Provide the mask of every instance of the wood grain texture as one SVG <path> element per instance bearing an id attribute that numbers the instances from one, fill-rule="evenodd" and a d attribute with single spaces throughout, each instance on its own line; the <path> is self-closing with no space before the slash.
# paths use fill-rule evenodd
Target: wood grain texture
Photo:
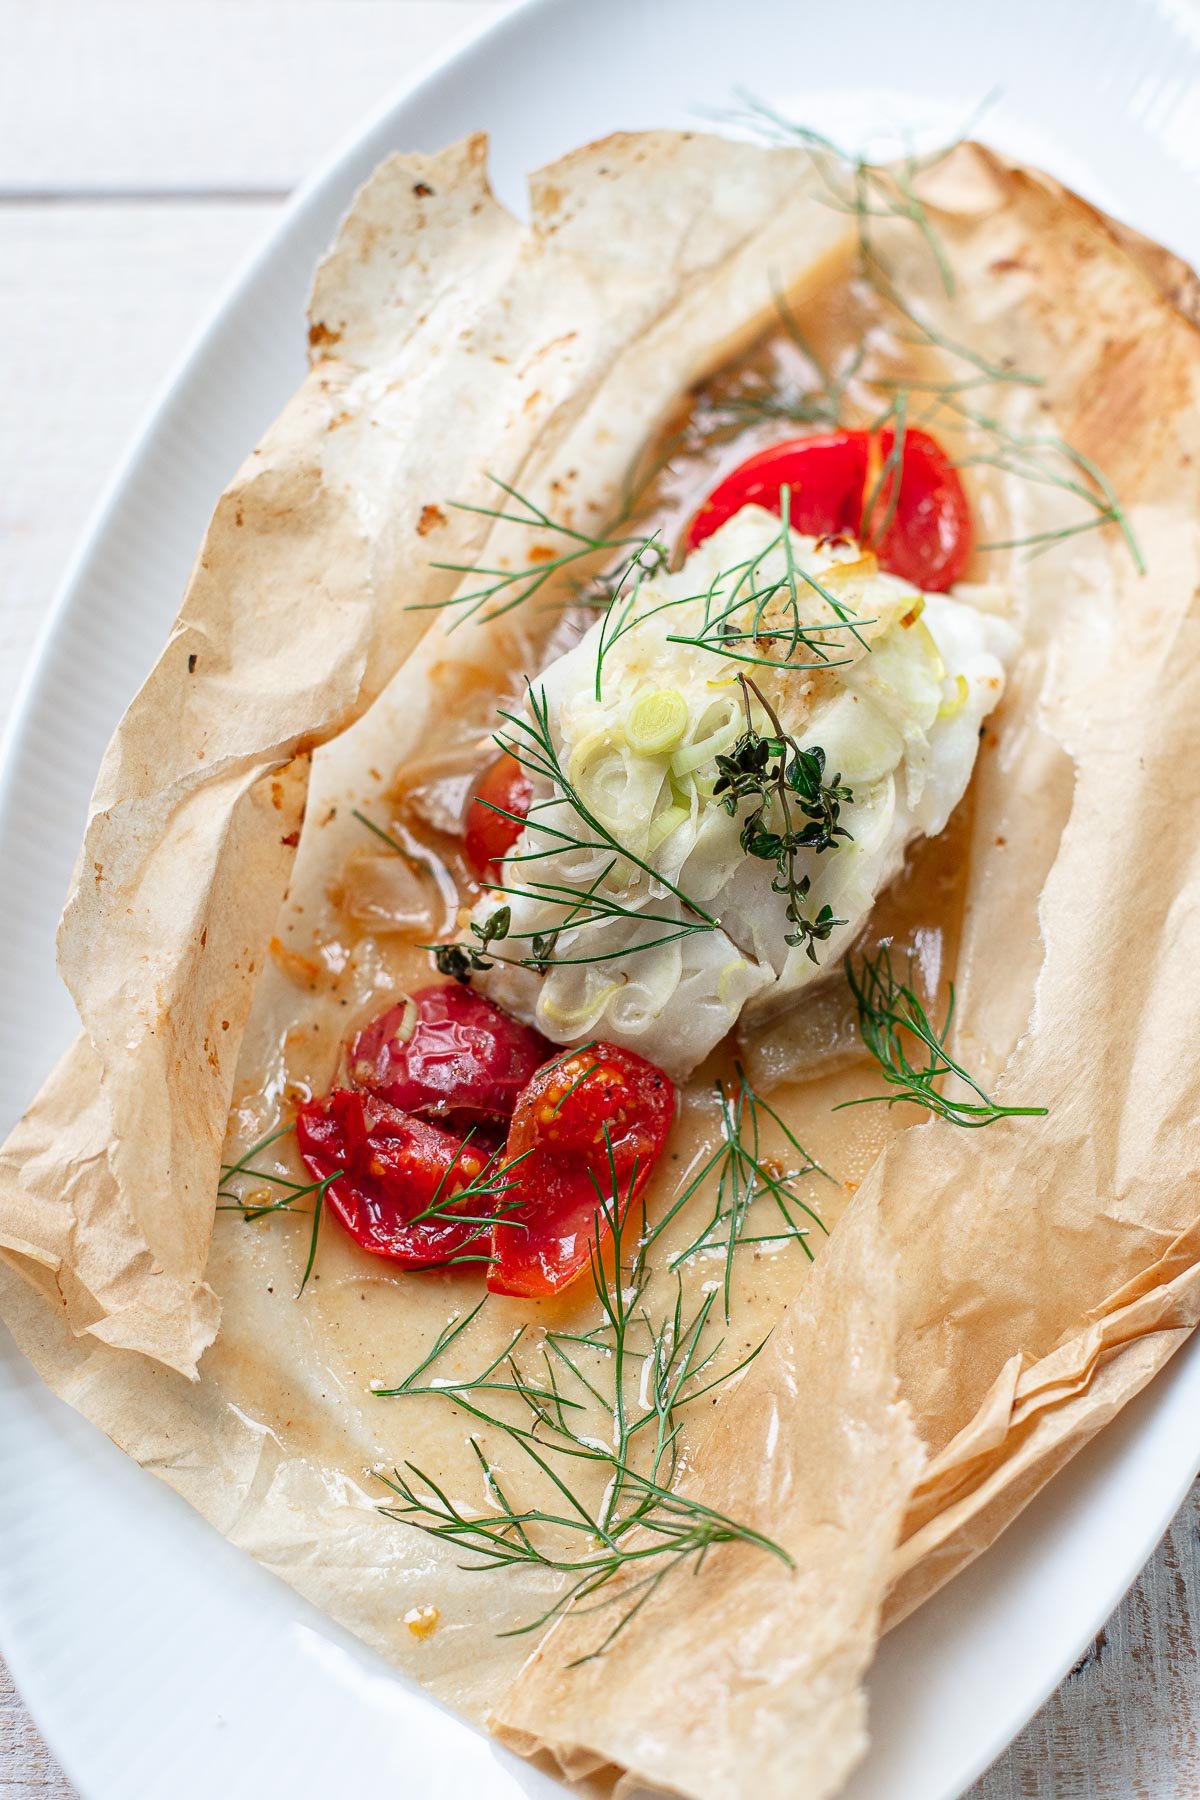
<path id="1" fill-rule="evenodd" d="M 1186 1800 L 1200 1793 L 1200 1485 L 1197 1481 L 1146 1569 L 1094 1644 L 1031 1723 L 971 1791 L 969 1800 Z"/>
<path id="2" fill-rule="evenodd" d="M 7 1668 L 0 1659 L 0 1800 L 72 1800 L 75 1791 L 52 1758 L 15 1689 Z"/>
<path id="3" fill-rule="evenodd" d="M 141 416 L 221 289 L 274 217 L 283 195 L 412 68 L 492 9 L 491 0 L 37 0 L 0 0 L 0 406 L 0 720 L 5 716 L 33 639 L 89 512 Z M 1186 1800 L 1200 1795 L 1200 1489 L 1198 1483 L 1155 1556 L 1100 1638 L 1031 1724 L 971 1791 L 970 1800 Z M 0 1800 L 63 1800 L 74 1791 L 57 1768 L 0 1663 Z"/>

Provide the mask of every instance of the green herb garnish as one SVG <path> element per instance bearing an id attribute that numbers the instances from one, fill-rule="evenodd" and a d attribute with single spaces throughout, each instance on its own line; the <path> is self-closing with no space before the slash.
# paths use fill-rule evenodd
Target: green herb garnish
<path id="1" fill-rule="evenodd" d="M 533 557 L 517 569 L 496 568 L 473 564 L 434 562 L 431 567 L 465 576 L 479 576 L 481 585 L 445 600 L 414 605 L 410 610 L 460 609 L 461 619 L 482 612 L 483 619 L 495 619 L 532 598 L 555 576 L 587 559 L 619 551 L 625 552 L 618 570 L 606 578 L 618 585 L 635 565 L 653 569 L 665 563 L 667 553 L 655 534 L 594 536 L 556 520 L 532 500 L 496 476 L 489 476 L 517 507 L 516 512 L 459 502 L 448 502 L 456 510 L 473 513 L 486 518 L 548 532 L 565 545 L 558 551 L 548 544 L 543 555 Z"/>
<path id="2" fill-rule="evenodd" d="M 849 955 L 844 959 L 845 972 L 856 1003 L 862 1042 L 895 1092 L 842 1102 L 835 1110 L 871 1103 L 914 1104 L 956 1125 L 976 1130 L 1006 1117 L 1046 1116 L 1046 1106 L 1005 1106 L 992 1101 L 979 1083 L 945 1049 L 953 1015 L 954 989 L 951 983 L 946 1017 L 940 1032 L 936 1031 L 909 980 L 901 979 L 894 970 L 889 947 L 884 944 L 874 956 L 864 956 L 856 969 Z M 938 1084 L 947 1076 L 956 1077 L 976 1096 L 971 1101 L 945 1095 Z"/>
<path id="3" fill-rule="evenodd" d="M 977 545 L 980 552 L 1025 548 L 1033 556 L 1091 529 L 1114 524 L 1124 537 L 1137 571 L 1146 573 L 1142 552 L 1112 484 L 1092 459 L 1053 433 L 1014 435 L 989 416 L 966 406 L 956 397 L 978 385 L 1005 384 L 1041 387 L 1045 376 L 995 361 L 937 327 L 906 300 L 882 256 L 872 231 L 873 220 L 910 223 L 924 239 L 947 297 L 956 290 L 948 253 L 914 184 L 920 175 L 943 161 L 968 136 L 991 97 L 985 100 L 962 131 L 947 143 L 921 155 L 913 153 L 885 163 L 850 154 L 826 136 L 788 118 L 744 92 L 738 108 L 723 115 L 728 122 L 750 128 L 770 143 L 795 145 L 808 150 L 823 190 L 822 202 L 855 217 L 859 272 L 880 298 L 904 322 L 918 348 L 934 348 L 969 367 L 975 374 L 960 381 L 930 382 L 916 378 L 899 383 L 877 382 L 896 387 L 901 405 L 904 391 L 931 393 L 932 403 L 920 423 L 937 425 L 968 421 L 991 440 L 992 448 L 965 458 L 959 466 L 986 464 L 1016 478 L 1058 487 L 1080 499 L 1089 510 L 1077 521 L 1056 529 Z M 776 298 L 784 328 L 818 370 L 836 422 L 845 377 L 835 389 Z M 819 397 L 808 396 L 810 405 L 820 405 Z M 863 515 L 871 522 L 870 504 Z M 897 439 L 903 434 L 898 416 Z"/>
<path id="4" fill-rule="evenodd" d="M 734 1083 L 716 1082 L 722 1139 L 706 1161 L 675 1198 L 666 1213 L 643 1233 L 643 1255 L 699 1192 L 713 1184 L 713 1211 L 697 1235 L 670 1259 L 673 1271 L 696 1255 L 713 1250 L 724 1251 L 723 1299 L 726 1323 L 730 1321 L 734 1252 L 743 1245 L 796 1241 L 810 1262 L 814 1256 L 808 1241 L 810 1223 L 823 1233 L 828 1231 L 818 1212 L 796 1193 L 792 1183 L 811 1174 L 830 1179 L 827 1172 L 802 1145 L 777 1112 L 750 1085 L 740 1065 L 736 1065 Z M 775 1124 L 797 1162 L 785 1169 L 765 1153 L 761 1138 L 765 1121 Z M 747 1228 L 754 1202 L 769 1197 L 778 1216 L 777 1229 L 751 1234 Z"/>
<path id="5" fill-rule="evenodd" d="M 284 1212 L 292 1216 L 306 1216 L 312 1219 L 306 1264 L 296 1298 L 303 1295 L 314 1266 L 326 1192 L 332 1183 L 341 1178 L 343 1171 L 339 1170 L 317 1182 L 300 1183 L 275 1173 L 253 1168 L 256 1158 L 274 1142 L 294 1131 L 294 1124 L 286 1124 L 275 1129 L 260 1140 L 235 1163 L 221 1166 L 216 1210 L 239 1212 L 246 1223 L 253 1223 L 269 1215 Z M 280 1198 L 270 1201 L 253 1201 L 228 1186 L 229 1181 L 244 1177 L 284 1190 Z M 298 1208 L 296 1204 L 312 1195 L 311 1213 Z"/>
<path id="6" fill-rule="evenodd" d="M 840 784 L 840 774 L 825 783 L 825 751 L 817 745 L 805 750 L 782 727 L 777 714 L 755 683 L 747 676 L 739 675 L 746 701 L 747 727 L 730 755 L 718 755 L 715 762 L 720 773 L 713 792 L 732 817 L 745 801 L 751 806 L 741 825 L 740 842 L 747 855 L 776 864 L 772 890 L 786 897 L 786 916 L 793 928 L 784 938 L 789 947 L 804 946 L 809 959 L 817 963 L 816 944 L 827 941 L 836 927 L 845 923 L 825 904 L 811 917 L 804 912 L 811 886 L 811 877 L 799 873 L 796 860 L 803 850 L 819 854 L 851 834 L 840 822 L 840 805 L 854 801 L 851 789 Z M 775 736 L 762 736 L 753 725 L 749 697 L 752 691 L 774 727 Z M 768 821 L 772 808 L 778 808 L 778 824 Z"/>
<path id="7" fill-rule="evenodd" d="M 680 1411 L 747 1366 L 761 1345 L 721 1378 L 710 1373 L 724 1341 L 705 1349 L 702 1342 L 716 1295 L 708 1294 L 691 1320 L 684 1317 L 681 1285 L 672 1312 L 654 1321 L 643 1303 L 648 1274 L 643 1251 L 623 1262 L 623 1205 L 609 1142 L 609 1184 L 597 1182 L 591 1276 L 603 1323 L 588 1333 L 547 1330 L 541 1339 L 537 1373 L 518 1357 L 528 1328 L 521 1326 L 487 1367 L 466 1378 L 430 1373 L 478 1316 L 481 1305 L 443 1330 L 429 1355 L 397 1387 L 376 1391 L 380 1399 L 436 1395 L 516 1449 L 548 1496 L 545 1505 L 515 1503 L 477 1432 L 469 1439 L 482 1474 L 484 1509 L 467 1509 L 411 1461 L 383 1480 L 399 1504 L 384 1504 L 380 1512 L 474 1557 L 465 1570 L 525 1566 L 567 1575 L 566 1589 L 547 1611 L 502 1635 L 517 1635 L 538 1629 L 573 1603 L 577 1611 L 594 1596 L 621 1607 L 620 1615 L 587 1660 L 602 1654 L 673 1570 L 698 1564 L 716 1544 L 738 1541 L 757 1547 L 792 1568 L 790 1555 L 764 1535 L 672 1488 L 679 1461 Z M 589 1472 L 603 1484 L 599 1498 L 589 1501 L 571 1474 Z M 612 1273 L 598 1245 L 605 1225 L 612 1236 Z M 521 1409 L 516 1419 L 494 1409 L 493 1393 Z M 603 1430 L 593 1428 L 596 1407 L 606 1416 Z M 613 1594 L 602 1592 L 621 1574 L 627 1577 Z"/>
<path id="8" fill-rule="evenodd" d="M 487 972 L 494 965 L 488 956 L 492 943 L 506 939 L 511 923 L 511 908 L 506 904 L 495 909 L 484 921 L 471 921 L 470 928 L 476 943 L 464 943 L 457 941 L 426 947 L 432 951 L 437 971 L 465 985 L 469 983 L 473 972 Z"/>

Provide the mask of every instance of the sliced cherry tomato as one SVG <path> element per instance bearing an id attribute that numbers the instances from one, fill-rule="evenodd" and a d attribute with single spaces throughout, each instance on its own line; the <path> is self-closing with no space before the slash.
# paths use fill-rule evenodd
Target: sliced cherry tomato
<path id="1" fill-rule="evenodd" d="M 867 433 L 860 431 L 843 431 L 788 441 L 754 454 L 723 478 L 697 511 L 685 536 L 688 549 L 694 548 L 744 507 L 753 503 L 779 513 L 781 488 L 786 484 L 790 489 L 789 516 L 794 530 L 817 537 L 842 532 L 856 535 L 860 526 L 868 460 Z"/>
<path id="2" fill-rule="evenodd" d="M 516 1020 L 482 995 L 455 982 L 417 990 L 411 997 L 418 1016 L 407 1039 L 402 1034 L 412 1015 L 404 1001 L 388 1010 L 359 1033 L 350 1051 L 350 1072 L 354 1084 L 407 1113 L 452 1121 L 456 1127 L 495 1121 L 508 1122 L 520 1092 L 553 1049 L 539 1033 Z"/>
<path id="3" fill-rule="evenodd" d="M 933 437 L 915 426 L 904 433 L 898 494 L 886 465 L 895 448 L 895 432 L 841 431 L 788 441 L 755 454 L 725 476 L 698 510 L 686 532 L 687 548 L 694 548 L 747 504 L 757 504 L 779 513 L 781 487 L 790 489 L 789 516 L 795 530 L 814 536 L 848 533 L 875 550 L 883 567 L 926 591 L 944 591 L 962 576 L 971 553 L 973 533 L 969 506 L 959 475 Z"/>
<path id="4" fill-rule="evenodd" d="M 493 1228 L 493 1258 L 486 1281 L 494 1293 L 538 1298 L 560 1291 L 589 1267 L 601 1205 L 611 1206 L 614 1177 L 621 1216 L 645 1185 L 667 1137 L 676 1106 L 673 1085 L 662 1070 L 630 1051 L 601 1041 L 555 1059 L 537 1072 L 518 1100 L 504 1153 L 514 1185 L 505 1193 L 506 1217 Z M 601 1221 L 602 1239 L 610 1229 Z"/>
<path id="5" fill-rule="evenodd" d="M 385 1102 L 349 1089 L 339 1089 L 301 1109 L 295 1124 L 302 1159 L 315 1181 L 343 1172 L 326 1190 L 327 1206 L 362 1249 L 415 1269 L 444 1265 L 466 1255 L 487 1257 L 491 1227 L 479 1222 L 495 1212 L 496 1198 L 467 1197 L 456 1214 L 453 1196 L 485 1173 L 491 1152 L 484 1146 L 465 1142 L 427 1120 L 412 1118 Z M 435 1215 L 423 1219 L 417 1215 L 436 1205 Z"/>
<path id="6" fill-rule="evenodd" d="M 467 858 L 477 877 L 482 880 L 490 878 L 496 864 L 511 850 L 519 837 L 532 799 L 532 780 L 515 757 L 506 752 L 485 770 L 475 790 L 467 815 L 465 846 Z"/>
<path id="7" fill-rule="evenodd" d="M 910 428 L 904 433 L 901 480 L 894 509 L 891 504 L 892 486 L 886 473 L 879 481 L 874 471 L 869 475 L 868 494 L 876 490 L 870 518 L 864 521 L 863 538 L 874 548 L 883 567 L 926 592 L 944 592 L 963 576 L 973 546 L 973 529 L 969 505 L 959 475 L 935 440 L 919 428 Z M 881 473 L 894 450 L 895 433 L 889 428 L 878 434 L 878 465 Z"/>

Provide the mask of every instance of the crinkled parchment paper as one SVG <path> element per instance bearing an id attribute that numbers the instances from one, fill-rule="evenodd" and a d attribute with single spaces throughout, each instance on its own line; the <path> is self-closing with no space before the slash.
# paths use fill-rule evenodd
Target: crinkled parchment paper
<path id="1" fill-rule="evenodd" d="M 1039 559 L 1000 556 L 1027 646 L 980 760 L 960 972 L 960 1055 L 1000 1096 L 1047 1104 L 1051 1114 L 966 1133 L 936 1121 L 903 1134 L 877 1163 L 764 1353 L 719 1407 L 685 1479 L 788 1547 L 796 1573 L 734 1545 L 712 1552 L 699 1575 L 667 1583 L 600 1661 L 573 1667 L 590 1622 L 568 1618 L 550 1631 L 495 1712 L 503 1735 L 579 1771 L 606 1765 L 692 1795 L 833 1793 L 864 1741 L 860 1682 L 875 1636 L 985 1546 L 1056 1468 L 1154 1374 L 1200 1317 L 1200 1142 L 1191 1045 L 1200 981 L 1193 941 L 1200 880 L 1200 556 L 1200 341 L 1184 315 L 1186 272 L 1048 181 L 965 147 L 929 174 L 928 198 L 956 280 L 948 296 L 917 233 L 882 220 L 876 236 L 903 293 L 955 340 L 996 364 L 1041 372 L 1045 384 L 994 383 L 987 408 L 1009 433 L 1059 433 L 1102 466 L 1120 494 L 1149 569 L 1141 578 L 1117 529 L 1087 533 Z M 536 178 L 533 227 L 521 229 L 487 194 L 478 139 L 431 159 L 392 159 L 364 189 L 316 283 L 309 381 L 221 500 L 169 647 L 120 727 L 102 770 L 61 938 L 61 961 L 85 1029 L 0 1156 L 0 1298 L 15 1335 L 54 1387 L 254 1554 L 399 1661 L 406 1656 L 396 1617 L 433 1566 L 349 1484 L 337 1489 L 227 1410 L 207 1374 L 235 1320 L 190 1382 L 219 1325 L 216 1291 L 206 1276 L 217 1165 L 243 1032 L 292 864 L 311 752 L 397 690 L 427 614 L 404 609 L 451 593 L 455 577 L 429 562 L 470 562 L 488 523 L 445 502 L 490 503 L 489 470 L 582 521 L 613 517 L 631 461 L 683 392 L 765 324 L 773 285 L 800 295 L 842 278 L 851 246 L 847 219 L 824 202 L 808 154 L 658 134 L 593 145 Z M 983 536 L 1022 537 L 1063 525 L 1064 494 L 997 476 L 981 500 Z M 275 1354 L 320 1379 L 298 1308 Z M 473 1639 L 481 1702 L 514 1666 Z M 487 559 L 518 552 L 500 527 Z M 428 667 L 437 623 L 411 668 Z"/>

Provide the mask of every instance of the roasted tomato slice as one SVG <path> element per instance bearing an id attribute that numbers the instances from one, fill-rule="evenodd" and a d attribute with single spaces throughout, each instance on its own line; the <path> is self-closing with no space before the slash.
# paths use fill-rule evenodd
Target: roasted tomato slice
<path id="1" fill-rule="evenodd" d="M 407 1113 L 454 1121 L 455 1127 L 491 1121 L 508 1121 L 522 1089 L 553 1050 L 545 1039 L 476 992 L 457 983 L 421 988 L 410 997 L 417 1018 L 406 1001 L 394 1006 L 358 1033 L 350 1052 L 350 1074 L 355 1085 Z"/>
<path id="2" fill-rule="evenodd" d="M 642 1190 L 663 1147 L 674 1115 L 675 1092 L 665 1072 L 631 1051 L 601 1041 L 560 1056 L 539 1070 L 518 1100 L 504 1156 L 512 1186 L 504 1195 L 506 1217 L 495 1224 L 488 1287 L 494 1293 L 537 1298 L 556 1293 L 589 1268 L 597 1215 L 612 1204 L 614 1174 L 621 1215 Z M 601 1220 L 601 1238 L 610 1229 Z"/>
<path id="3" fill-rule="evenodd" d="M 495 872 L 495 865 L 508 854 L 520 836 L 532 797 L 532 781 L 515 757 L 505 752 L 485 770 L 475 790 L 467 815 L 465 845 L 467 858 L 475 875 L 481 880 L 491 879 Z"/>
<path id="4" fill-rule="evenodd" d="M 463 1141 L 427 1120 L 411 1117 L 385 1102 L 349 1089 L 339 1089 L 301 1109 L 295 1124 L 303 1163 L 316 1181 L 343 1172 L 326 1190 L 326 1205 L 362 1249 L 416 1270 L 489 1254 L 490 1218 L 498 1202 L 494 1196 L 469 1196 L 455 1208 L 455 1195 L 486 1173 L 493 1174 L 500 1158 L 486 1147 Z"/>
<path id="5" fill-rule="evenodd" d="M 841 431 L 788 441 L 755 454 L 726 475 L 695 514 L 685 536 L 688 549 L 695 547 L 747 504 L 757 504 L 779 513 L 781 487 L 790 489 L 789 516 L 794 529 L 809 535 L 851 534 L 875 550 L 883 567 L 926 591 L 944 591 L 961 577 L 970 558 L 973 534 L 969 506 L 960 478 L 936 440 L 916 427 L 904 434 L 898 493 L 886 464 L 895 447 L 895 432 Z"/>

